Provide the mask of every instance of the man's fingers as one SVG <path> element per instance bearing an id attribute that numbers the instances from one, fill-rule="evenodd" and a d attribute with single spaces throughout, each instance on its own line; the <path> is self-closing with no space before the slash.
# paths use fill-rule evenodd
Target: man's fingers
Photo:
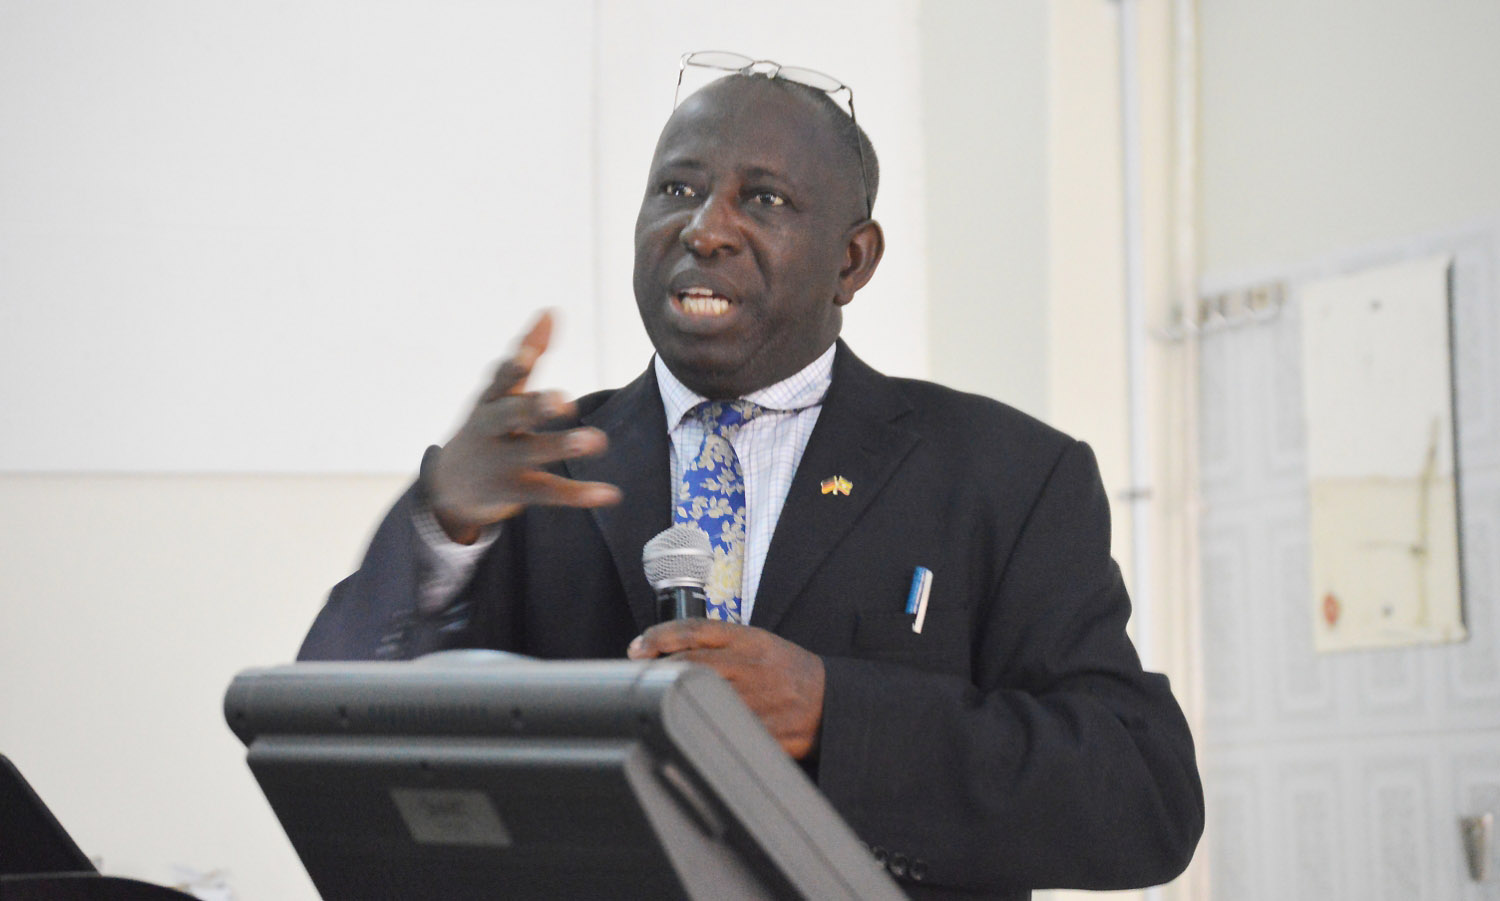
<path id="1" fill-rule="evenodd" d="M 597 455 L 607 449 L 608 439 L 602 431 L 587 426 L 562 432 L 516 434 L 509 436 L 509 453 L 518 464 L 529 468 L 543 466 L 557 461 Z"/>
<path id="2" fill-rule="evenodd" d="M 528 472 L 517 480 L 516 491 L 518 502 L 526 506 L 540 505 L 588 508 L 613 505 L 623 500 L 623 494 L 618 487 L 609 483 L 580 481 L 544 472 Z"/>
<path id="3" fill-rule="evenodd" d="M 482 435 L 497 436 L 510 435 L 532 431 L 553 420 L 572 415 L 576 409 L 574 404 L 559 392 L 549 391 L 514 395 L 503 395 L 495 400 L 483 403 L 471 415 L 470 423 Z"/>
<path id="4" fill-rule="evenodd" d="M 542 310 L 528 332 L 523 338 L 520 343 L 522 353 L 533 350 L 530 359 L 533 363 L 549 345 L 553 324 L 551 310 Z"/>
<path id="5" fill-rule="evenodd" d="M 480 403 L 488 403 L 508 394 L 515 394 L 524 390 L 525 384 L 536 362 L 549 346 L 552 329 L 552 319 L 550 311 L 543 311 L 531 328 L 521 340 L 517 350 L 512 356 L 501 363 L 490 385 L 481 395 Z"/>
<path id="6" fill-rule="evenodd" d="M 523 366 L 512 357 L 500 363 L 490 384 L 480 396 L 478 404 L 487 404 L 506 396 L 517 386 L 523 385 L 531 369 Z"/>
<path id="7" fill-rule="evenodd" d="M 539 468 L 558 461 L 599 455 L 608 448 L 608 436 L 602 431 L 592 427 L 581 427 L 555 432 L 534 432 L 526 430 L 525 420 L 518 422 L 513 416 L 481 417 L 469 427 L 469 433 L 481 442 L 481 453 L 493 461 L 502 461 L 509 470 L 525 470 Z"/>
<path id="8" fill-rule="evenodd" d="M 634 640 L 627 650 L 627 656 L 633 659 L 645 659 L 689 650 L 727 647 L 738 638 L 742 638 L 749 627 L 710 619 L 692 618 L 662 623 L 652 627 Z"/>
<path id="9" fill-rule="evenodd" d="M 627 647 L 627 657 L 640 660 L 663 656 L 708 666 L 725 679 L 791 758 L 802 759 L 816 747 L 822 716 L 825 678 L 822 659 L 795 644 L 758 628 L 703 619 L 687 619 L 652 626 Z"/>
<path id="10" fill-rule="evenodd" d="M 509 388 L 510 393 L 517 393 L 524 389 L 525 383 L 537 361 L 549 346 L 553 321 L 550 311 L 543 311 L 526 335 L 522 339 L 518 349 L 511 359 L 520 375 L 519 380 Z"/>

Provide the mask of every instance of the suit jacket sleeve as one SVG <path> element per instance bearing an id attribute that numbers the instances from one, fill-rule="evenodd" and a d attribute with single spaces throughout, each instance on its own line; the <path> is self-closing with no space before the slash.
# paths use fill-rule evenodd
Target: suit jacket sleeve
<path id="1" fill-rule="evenodd" d="M 1108 504 L 1088 446 L 1070 441 L 1058 456 L 995 579 L 977 602 L 970 678 L 912 667 L 898 660 L 825 655 L 826 689 L 818 771 L 820 787 L 868 843 L 936 885 L 1016 889 L 1042 887 L 1116 888 L 1165 882 L 1185 868 L 1203 826 L 1202 797 L 1189 730 L 1163 676 L 1143 672 L 1124 630 L 1131 606 L 1117 567 L 1109 556 Z"/>
<path id="2" fill-rule="evenodd" d="M 423 572 L 421 539 L 413 522 L 420 489 L 415 484 L 402 495 L 377 528 L 358 570 L 334 586 L 298 651 L 297 660 L 389 660 L 408 659 L 438 650 L 480 646 L 486 637 L 484 628 L 499 632 L 492 621 L 509 608 L 502 603 L 483 603 L 478 600 L 485 592 L 501 598 L 511 590 L 504 576 L 507 563 L 491 560 L 451 604 L 439 612 L 425 614 L 418 611 L 419 581 Z M 487 556 L 503 561 L 509 550 L 501 539 Z"/>

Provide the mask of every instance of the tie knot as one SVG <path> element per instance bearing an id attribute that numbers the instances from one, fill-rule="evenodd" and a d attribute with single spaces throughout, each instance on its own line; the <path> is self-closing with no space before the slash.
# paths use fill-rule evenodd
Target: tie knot
<path id="1" fill-rule="evenodd" d="M 734 401 L 704 402 L 694 408 L 693 413 L 711 433 L 723 435 L 734 433 L 742 425 L 763 412 L 763 408 L 748 400 L 739 399 Z"/>

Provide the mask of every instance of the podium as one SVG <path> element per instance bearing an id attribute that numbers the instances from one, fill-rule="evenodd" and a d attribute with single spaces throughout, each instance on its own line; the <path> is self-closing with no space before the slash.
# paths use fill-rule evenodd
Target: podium
<path id="1" fill-rule="evenodd" d="M 329 901 L 440 897 L 447 899 L 833 899 L 895 901 L 904 895 L 797 765 L 780 748 L 724 681 L 708 668 L 674 661 L 540 661 L 492 651 L 445 652 L 409 662 L 305 663 L 243 672 L 234 679 L 225 697 L 225 718 L 246 747 L 248 764 L 320 893 Z"/>
<path id="2" fill-rule="evenodd" d="M 0 899 L 7 901 L 184 901 L 192 901 L 192 896 L 175 890 L 127 878 L 101 875 L 8 758 L 0 753 Z"/>

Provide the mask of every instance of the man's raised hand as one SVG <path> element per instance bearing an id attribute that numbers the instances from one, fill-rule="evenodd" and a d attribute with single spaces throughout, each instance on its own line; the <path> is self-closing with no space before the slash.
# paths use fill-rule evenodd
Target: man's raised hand
<path id="1" fill-rule="evenodd" d="M 514 515 L 527 505 L 594 507 L 617 503 L 622 495 L 618 488 L 606 483 L 576 481 L 543 471 L 541 467 L 561 460 L 598 454 L 605 450 L 608 441 L 601 430 L 584 427 L 554 432 L 536 431 L 546 422 L 575 413 L 573 404 L 556 392 L 525 392 L 525 387 L 534 365 L 547 348 L 552 330 L 551 314 L 542 312 L 513 355 L 502 363 L 466 421 L 441 450 L 424 475 L 424 489 L 433 512 L 449 537 L 460 543 L 473 543 L 485 527 Z"/>

